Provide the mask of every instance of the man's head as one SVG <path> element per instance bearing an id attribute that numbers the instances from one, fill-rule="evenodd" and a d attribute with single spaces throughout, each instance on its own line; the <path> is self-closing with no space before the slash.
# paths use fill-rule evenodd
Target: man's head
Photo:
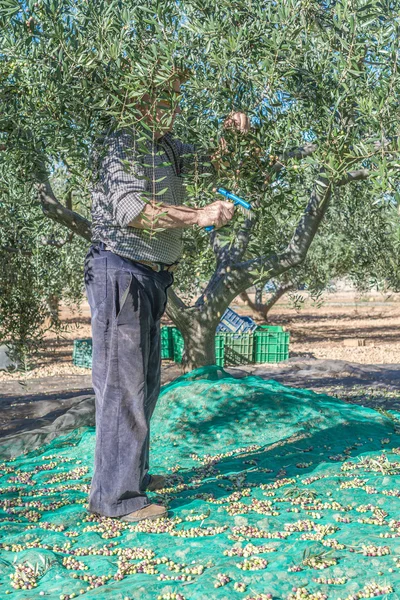
<path id="1" fill-rule="evenodd" d="M 181 94 L 180 89 L 181 84 L 188 78 L 184 73 L 174 73 L 168 81 L 161 87 L 154 88 L 144 95 L 137 107 L 143 116 L 147 124 L 154 127 L 155 136 L 157 139 L 172 129 L 176 115 L 181 112 L 179 104 Z"/>

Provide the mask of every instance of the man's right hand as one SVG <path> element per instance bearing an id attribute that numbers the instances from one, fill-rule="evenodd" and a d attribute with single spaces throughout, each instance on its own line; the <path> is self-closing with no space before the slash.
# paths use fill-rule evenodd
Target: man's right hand
<path id="1" fill-rule="evenodd" d="M 203 208 L 198 209 L 197 220 L 197 224 L 201 227 L 213 226 L 218 229 L 226 225 L 234 216 L 234 204 L 228 201 L 218 200 Z"/>

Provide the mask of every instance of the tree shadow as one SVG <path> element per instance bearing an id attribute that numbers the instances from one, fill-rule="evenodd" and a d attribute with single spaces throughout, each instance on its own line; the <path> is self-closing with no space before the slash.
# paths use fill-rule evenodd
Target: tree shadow
<path id="1" fill-rule="evenodd" d="M 313 473 L 322 464 L 330 463 L 334 464 L 345 457 L 382 449 L 381 439 L 391 436 L 400 444 L 395 422 L 371 408 L 359 407 L 336 398 L 302 389 L 288 388 L 272 380 L 266 381 L 256 377 L 249 377 L 242 380 L 218 378 L 211 386 L 209 381 L 200 380 L 193 386 L 194 377 L 185 379 L 184 376 L 163 390 L 164 400 L 156 410 L 162 416 L 166 403 L 172 412 L 169 418 L 168 430 L 154 436 L 155 447 L 161 442 L 165 452 L 170 443 L 181 448 L 182 460 L 191 454 L 203 455 L 220 455 L 220 459 L 210 460 L 209 466 L 214 466 L 218 472 L 206 469 L 200 464 L 181 472 L 184 484 L 198 479 L 195 490 L 169 494 L 172 509 L 190 503 L 198 494 L 213 493 L 216 498 L 223 498 L 231 493 L 221 487 L 216 475 L 246 473 L 246 482 L 257 484 L 274 482 L 279 470 L 285 470 L 288 478 Z M 242 447 L 250 447 L 256 443 L 261 448 L 251 448 L 243 455 L 222 456 L 228 451 Z M 261 468 L 273 469 L 272 473 L 256 471 Z"/>
<path id="2" fill-rule="evenodd" d="M 198 482 L 193 489 L 168 493 L 171 511 L 188 505 L 201 496 L 211 495 L 214 500 L 222 500 L 239 489 L 264 484 L 272 484 L 282 478 L 301 478 L 321 472 L 321 466 L 341 464 L 342 459 L 355 458 L 360 454 L 382 450 L 382 445 L 380 440 L 388 436 L 388 424 L 368 423 L 355 419 L 348 422 L 345 428 L 341 425 L 313 433 L 301 432 L 254 450 L 244 451 L 236 456 L 225 457 L 213 464 L 218 471 L 214 475 L 204 476 L 206 472 L 203 465 L 183 471 L 180 480 L 187 485 L 194 480 Z M 238 488 L 231 480 L 241 474 L 245 476 Z M 297 468 L 298 464 L 306 465 L 312 461 L 312 465 Z M 336 479 L 339 474 L 336 469 L 332 474 Z M 400 436 L 395 434 L 397 439 L 395 443 L 400 444 Z M 338 440 L 342 440 L 342 448 L 338 448 Z M 263 472 L 262 469 L 269 469 L 273 472 Z M 292 482 L 291 487 L 296 486 L 298 482 Z M 164 495 L 158 494 L 161 500 Z"/>

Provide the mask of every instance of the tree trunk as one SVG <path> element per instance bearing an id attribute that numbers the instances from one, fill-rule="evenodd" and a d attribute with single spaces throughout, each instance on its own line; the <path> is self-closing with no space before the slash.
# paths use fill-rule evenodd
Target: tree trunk
<path id="1" fill-rule="evenodd" d="M 253 302 L 250 298 L 247 292 L 248 291 L 245 291 L 238 296 L 242 299 L 246 306 L 248 306 L 257 316 L 265 319 L 266 317 L 265 307 L 262 303 Z"/>
<path id="2" fill-rule="evenodd" d="M 268 316 L 269 312 L 272 308 L 283 295 L 290 291 L 295 290 L 295 285 L 291 283 L 285 283 L 280 285 L 277 290 L 273 293 L 271 297 L 267 302 L 262 304 L 257 302 L 252 302 L 247 292 L 247 290 L 239 295 L 246 305 L 258 316 L 263 318 L 268 322 Z"/>
<path id="3" fill-rule="evenodd" d="M 263 290 L 263 286 L 256 286 L 255 291 L 255 304 L 257 305 L 261 305 L 262 303 Z"/>
<path id="4" fill-rule="evenodd" d="M 201 366 L 215 365 L 216 361 L 215 352 L 215 330 L 218 323 L 218 318 L 213 325 L 208 320 L 204 319 L 200 313 L 197 317 L 193 317 L 190 322 L 180 327 L 184 340 L 184 350 L 182 364 L 185 373 Z"/>
<path id="5" fill-rule="evenodd" d="M 51 295 L 48 297 L 46 302 L 52 324 L 58 324 L 60 319 L 59 310 L 60 310 L 59 303 L 60 305 L 60 300 L 59 296 L 55 295 Z"/>
<path id="6" fill-rule="evenodd" d="M 284 294 L 295 289 L 295 285 L 291 283 L 284 283 L 276 290 L 268 301 L 264 305 L 264 314 L 267 321 L 268 314 L 271 309 Z"/>

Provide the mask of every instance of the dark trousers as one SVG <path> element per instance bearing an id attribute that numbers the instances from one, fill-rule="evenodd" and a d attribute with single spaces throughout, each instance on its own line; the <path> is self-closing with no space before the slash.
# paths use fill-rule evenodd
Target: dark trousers
<path id="1" fill-rule="evenodd" d="M 95 416 L 96 432 L 94 470 L 89 497 L 89 511 L 113 518 L 138 510 L 150 503 L 145 491 L 148 484 L 150 419 L 156 404 L 160 388 L 161 353 L 160 348 L 160 319 L 165 310 L 167 299 L 167 289 L 173 282 L 173 274 L 166 271 L 158 272 L 104 249 L 104 244 L 91 245 L 86 257 L 84 270 L 86 291 L 91 311 L 93 353 L 92 358 L 92 380 L 95 393 Z"/>

